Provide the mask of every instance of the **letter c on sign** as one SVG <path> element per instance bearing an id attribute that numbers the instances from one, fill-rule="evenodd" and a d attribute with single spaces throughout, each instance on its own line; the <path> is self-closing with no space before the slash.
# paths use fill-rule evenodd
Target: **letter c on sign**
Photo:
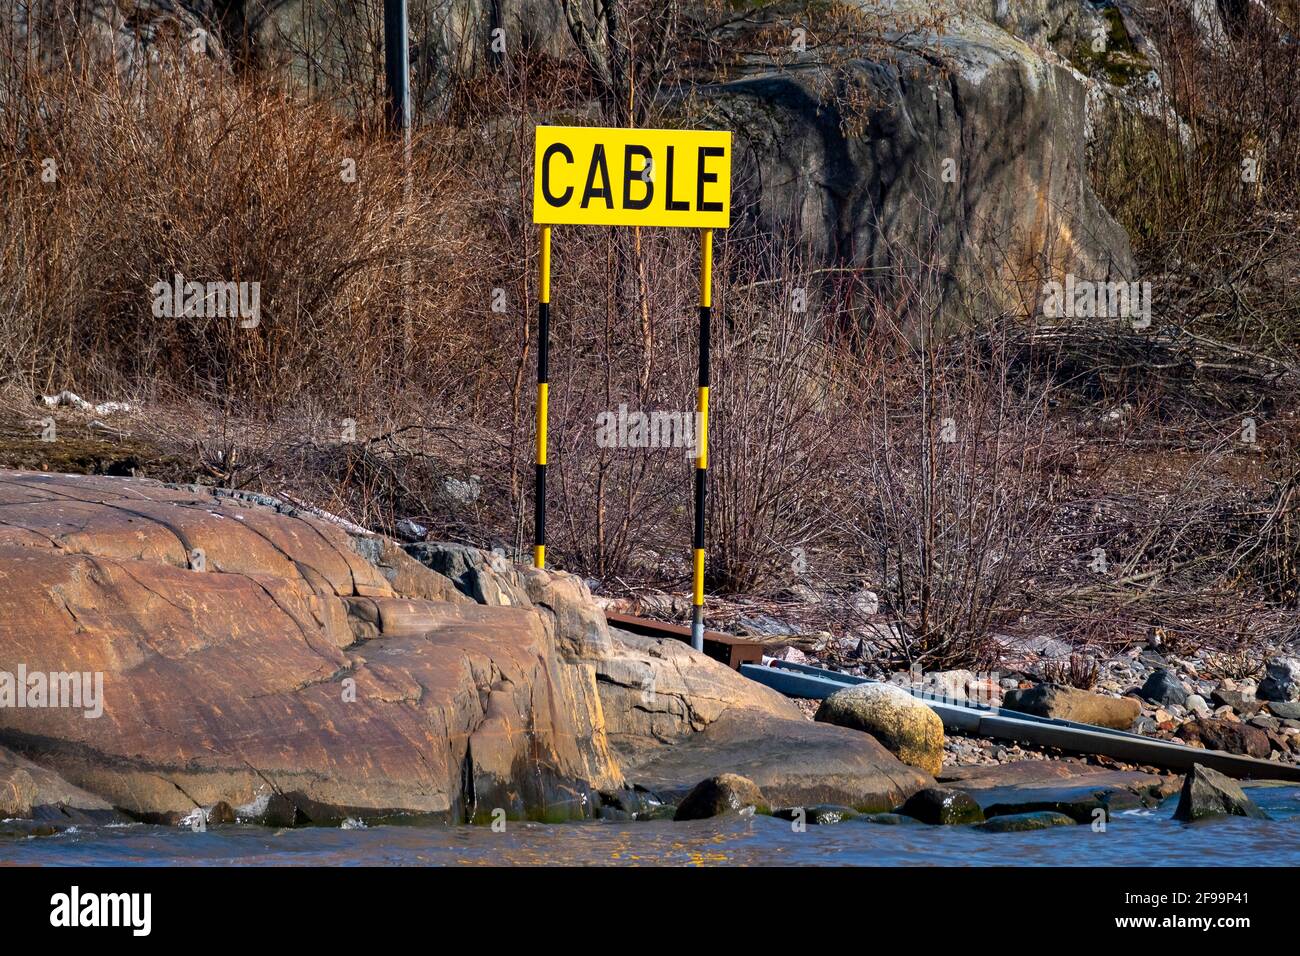
<path id="1" fill-rule="evenodd" d="M 552 194 L 550 187 L 550 161 L 553 154 L 558 153 L 562 155 L 569 164 L 573 164 L 574 158 L 570 149 L 562 143 L 554 143 L 546 148 L 542 158 L 541 187 L 544 198 L 549 205 L 556 207 L 561 207 L 566 204 L 573 195 L 574 190 L 571 185 L 558 197 Z"/>

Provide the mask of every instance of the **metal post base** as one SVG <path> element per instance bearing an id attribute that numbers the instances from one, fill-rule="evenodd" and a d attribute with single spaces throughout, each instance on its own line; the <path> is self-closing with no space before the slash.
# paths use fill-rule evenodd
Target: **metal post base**
<path id="1" fill-rule="evenodd" d="M 697 605 L 693 609 L 691 636 L 692 647 L 697 651 L 703 651 L 704 641 L 703 608 Z"/>

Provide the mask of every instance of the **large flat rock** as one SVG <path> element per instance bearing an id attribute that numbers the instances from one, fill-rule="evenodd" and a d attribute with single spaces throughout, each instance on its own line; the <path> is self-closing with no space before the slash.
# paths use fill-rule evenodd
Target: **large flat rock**
<path id="1" fill-rule="evenodd" d="M 987 816 L 1045 811 L 1065 813 L 1082 823 L 1092 822 L 1100 809 L 1107 817 L 1120 810 L 1154 806 L 1178 789 L 1178 778 L 1133 771 L 1120 771 L 1097 767 L 1073 760 L 1029 760 L 994 766 L 954 768 L 939 774 L 940 781 L 951 787 L 967 791 L 980 805 Z"/>
<path id="2" fill-rule="evenodd" d="M 198 489 L 174 488 L 144 480 L 0 472 L 0 671 L 102 673 L 103 714 L 92 719 L 69 707 L 0 708 L 0 743 L 137 818 L 165 818 L 224 801 L 252 817 L 301 822 L 403 816 L 458 820 L 503 808 L 508 814 L 553 818 L 589 813 L 591 789 L 621 786 L 622 778 L 606 742 L 593 668 L 559 652 L 554 616 L 528 602 L 487 608 L 461 596 L 453 584 L 382 539 L 355 537 L 331 522 Z"/>
<path id="3" fill-rule="evenodd" d="M 649 638 L 613 628 L 609 647 L 592 656 L 605 715 L 607 736 L 621 759 L 630 764 L 642 762 L 665 748 L 704 730 L 730 709 L 741 709 L 787 720 L 803 720 L 802 714 L 789 699 L 694 650 L 682 641 L 669 638 Z"/>
<path id="4" fill-rule="evenodd" d="M 1178 778 L 1139 771 L 1120 771 L 1092 765 L 1074 759 L 1024 760 L 997 765 L 975 766 L 948 768 L 936 776 L 938 780 L 969 791 L 1012 787 L 1027 789 L 1058 786 L 1076 783 L 1097 786 L 1140 788 L 1157 786 L 1168 787 L 1168 794 L 1176 790 Z"/>
<path id="5" fill-rule="evenodd" d="M 909 795 L 934 783 L 928 775 L 899 761 L 870 735 L 846 728 L 742 708 L 729 708 L 701 732 L 635 766 L 626 767 L 628 779 L 667 796 L 680 793 L 701 780 L 723 773 L 736 773 L 755 782 L 773 807 L 838 804 L 869 812 L 889 811 L 904 802 Z"/>

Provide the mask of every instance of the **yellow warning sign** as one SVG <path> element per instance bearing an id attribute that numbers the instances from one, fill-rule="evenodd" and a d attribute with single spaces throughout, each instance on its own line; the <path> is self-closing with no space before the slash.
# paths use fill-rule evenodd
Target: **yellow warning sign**
<path id="1" fill-rule="evenodd" d="M 533 222 L 545 225 L 659 226 L 701 228 L 727 228 L 730 223 L 731 191 L 731 132 L 708 131 L 540 126 L 536 127 Z"/>

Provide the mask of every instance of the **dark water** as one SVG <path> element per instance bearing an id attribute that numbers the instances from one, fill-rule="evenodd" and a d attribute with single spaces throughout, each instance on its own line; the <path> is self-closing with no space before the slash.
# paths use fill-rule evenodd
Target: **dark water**
<path id="1" fill-rule="evenodd" d="M 1300 866 L 1300 788 L 1251 788 L 1250 796 L 1275 818 L 1272 822 L 1232 818 L 1185 825 L 1170 820 L 1176 799 L 1155 810 L 1117 813 L 1103 833 L 1086 826 L 1069 826 L 1028 833 L 985 833 L 966 827 L 891 826 L 853 821 L 794 832 L 789 822 L 764 817 L 692 822 L 534 824 L 510 822 L 501 834 L 484 827 L 427 828 L 386 826 L 363 829 L 271 829 L 240 826 L 215 827 L 206 832 L 142 825 L 73 829 L 45 837 L 0 837 L 0 865 L 533 865 L 556 864 L 611 865 L 995 865 L 1173 865 Z"/>

